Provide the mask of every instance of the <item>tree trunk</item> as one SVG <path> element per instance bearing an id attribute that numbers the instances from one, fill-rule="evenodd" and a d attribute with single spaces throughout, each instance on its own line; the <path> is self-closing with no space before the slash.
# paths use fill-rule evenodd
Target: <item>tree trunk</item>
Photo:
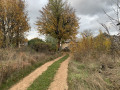
<path id="1" fill-rule="evenodd" d="M 60 47 L 61 49 L 60 44 L 61 40 L 59 38 L 58 43 L 58 50 L 56 51 L 60 51 Z"/>
<path id="2" fill-rule="evenodd" d="M 7 37 L 6 39 L 6 33 L 4 31 L 3 41 L 2 48 L 6 48 L 6 41 Z"/>

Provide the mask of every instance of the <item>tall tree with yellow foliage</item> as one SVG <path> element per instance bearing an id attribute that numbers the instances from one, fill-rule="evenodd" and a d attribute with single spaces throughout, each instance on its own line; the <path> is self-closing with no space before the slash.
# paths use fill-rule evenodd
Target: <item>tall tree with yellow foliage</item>
<path id="1" fill-rule="evenodd" d="M 79 20 L 75 14 L 75 10 L 71 7 L 65 2 L 64 2 L 61 0 L 49 0 L 49 2 L 40 12 L 41 15 L 40 16 L 38 19 L 37 24 L 38 28 L 40 32 L 41 33 L 47 35 L 49 35 L 57 39 L 58 43 L 58 50 L 60 50 L 60 44 L 66 40 L 70 39 L 74 39 L 75 38 L 77 33 L 77 29 L 79 28 L 79 24 L 78 22 Z"/>
<path id="2" fill-rule="evenodd" d="M 14 44 L 18 47 L 23 39 L 24 39 L 24 33 L 29 30 L 29 26 L 28 22 L 27 13 L 25 10 L 25 2 L 22 0 L 0 0 L 0 31 L 2 32 L 3 40 L 3 45 L 1 46 L 6 47 L 8 47 L 12 45 L 13 44 Z"/>

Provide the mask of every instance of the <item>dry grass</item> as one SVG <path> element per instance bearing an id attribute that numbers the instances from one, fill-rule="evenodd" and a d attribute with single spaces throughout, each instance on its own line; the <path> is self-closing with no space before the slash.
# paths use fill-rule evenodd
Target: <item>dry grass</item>
<path id="1" fill-rule="evenodd" d="M 117 56 L 114 60 L 110 55 L 103 54 L 99 56 L 93 57 L 94 56 L 89 54 L 84 57 L 83 55 L 81 58 L 79 54 L 79 56 L 77 55 L 78 58 L 76 58 L 77 61 L 74 60 L 70 62 L 69 67 L 69 74 L 68 78 L 69 90 L 120 90 L 120 58 L 118 57 Z M 79 60 L 80 58 L 80 62 Z"/>
<path id="2" fill-rule="evenodd" d="M 17 79 L 17 75 L 16 74 L 18 74 L 22 72 L 23 73 L 25 69 L 29 72 L 31 71 L 29 70 L 27 70 L 27 68 L 33 66 L 37 64 L 37 63 L 42 64 L 56 57 L 61 56 L 58 54 L 52 54 L 38 53 L 30 49 L 26 48 L 24 49 L 8 49 L 4 50 L 0 49 L 0 88 L 3 83 L 7 83 L 9 80 L 9 78 L 10 80 L 13 76 L 15 80 L 15 78 L 14 73 L 16 76 Z M 20 78 L 22 77 L 21 75 Z"/>

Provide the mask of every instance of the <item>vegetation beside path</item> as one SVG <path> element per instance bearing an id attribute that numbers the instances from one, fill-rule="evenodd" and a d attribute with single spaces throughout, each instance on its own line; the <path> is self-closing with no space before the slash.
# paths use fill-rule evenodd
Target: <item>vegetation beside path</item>
<path id="1" fill-rule="evenodd" d="M 32 72 L 37 68 L 49 61 L 50 61 L 62 55 L 63 54 L 59 53 L 54 55 L 49 55 L 45 58 L 46 57 L 42 58 L 40 55 L 42 54 L 39 55 L 38 53 L 39 57 L 36 57 L 38 59 L 37 61 L 34 57 L 34 63 L 32 62 L 33 63 L 28 66 L 24 66 L 26 67 L 17 70 L 13 72 L 12 73 L 11 70 L 12 66 L 8 68 L 10 68 L 9 71 L 10 69 L 9 73 L 10 71 L 11 73 L 12 74 L 8 76 L 10 77 L 6 76 L 7 77 L 6 81 L 5 79 L 3 83 L 1 83 L 0 88 L 0 90 L 7 90 L 12 86 L 28 75 Z M 4 72 L 6 71 L 6 75 L 8 75 L 6 70 L 7 70 L 7 67 L 6 69 Z M 34 55 L 31 55 L 32 58 L 34 56 L 35 57 Z M 30 59 L 31 58 L 26 58 L 29 59 Z M 31 60 L 27 60 L 29 61 Z M 21 66 L 20 64 L 19 66 Z M 1 74 L 2 76 L 2 73 Z"/>
<path id="2" fill-rule="evenodd" d="M 50 85 L 50 84 L 53 80 L 56 73 L 56 72 L 60 66 L 61 63 L 66 60 L 69 56 L 70 55 L 67 55 L 65 56 L 59 60 L 54 63 L 49 67 L 48 68 L 42 75 L 38 77 L 28 89 L 29 90 L 47 90 Z"/>

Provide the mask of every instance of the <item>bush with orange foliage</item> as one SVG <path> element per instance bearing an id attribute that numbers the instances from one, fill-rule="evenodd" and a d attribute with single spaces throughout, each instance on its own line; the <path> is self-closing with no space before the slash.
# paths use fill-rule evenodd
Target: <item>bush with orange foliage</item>
<path id="1" fill-rule="evenodd" d="M 71 45 L 71 50 L 74 55 L 78 58 L 79 58 L 78 61 L 80 58 L 81 57 L 85 56 L 89 54 L 90 54 L 94 56 L 94 54 L 99 54 L 99 55 L 103 53 L 110 53 L 111 47 L 111 42 L 110 38 L 105 37 L 103 33 L 102 32 L 101 30 L 99 34 L 99 35 L 95 37 L 94 38 L 91 33 L 91 35 L 86 35 L 90 32 L 85 33 L 87 32 L 81 34 L 82 36 L 78 42 L 73 42 L 72 40 Z"/>

